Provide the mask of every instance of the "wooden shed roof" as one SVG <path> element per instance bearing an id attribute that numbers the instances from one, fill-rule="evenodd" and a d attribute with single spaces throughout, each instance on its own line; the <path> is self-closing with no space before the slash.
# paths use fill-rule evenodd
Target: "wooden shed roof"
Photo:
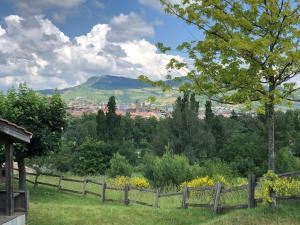
<path id="1" fill-rule="evenodd" d="M 0 118 L 0 140 L 3 139 L 5 139 L 1 141 L 17 142 L 21 142 L 30 143 L 30 139 L 31 139 L 33 134 L 29 132 L 24 128 L 17 125 L 7 120 L 3 119 Z"/>

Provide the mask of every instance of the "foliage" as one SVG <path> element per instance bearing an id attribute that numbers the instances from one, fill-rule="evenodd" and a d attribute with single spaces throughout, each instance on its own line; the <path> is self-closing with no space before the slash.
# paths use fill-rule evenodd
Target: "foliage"
<path id="1" fill-rule="evenodd" d="M 173 155 L 167 150 L 165 154 L 161 158 L 159 157 L 146 154 L 144 158 L 144 166 L 143 171 L 146 178 L 153 182 L 154 186 L 165 187 L 169 185 L 179 185 L 184 181 L 196 176 L 195 172 L 199 171 L 196 165 L 191 166 L 185 156 L 177 155 Z"/>
<path id="2" fill-rule="evenodd" d="M 282 197 L 295 196 L 299 195 L 300 185 L 300 180 L 295 179 L 295 178 L 288 177 L 281 178 L 276 174 L 272 171 L 268 171 L 266 174 L 265 173 L 261 182 L 261 187 L 260 191 L 257 195 L 262 198 L 263 198 L 264 201 L 269 203 L 273 201 L 272 200 L 270 196 L 270 189 L 272 189 L 275 191 L 276 195 Z"/>
<path id="3" fill-rule="evenodd" d="M 187 182 L 182 183 L 181 186 L 196 187 L 209 187 L 214 185 L 214 180 L 210 179 L 207 175 L 206 177 L 198 177 Z"/>
<path id="4" fill-rule="evenodd" d="M 248 183 L 247 179 L 238 177 L 226 177 L 222 175 L 216 174 L 212 175 L 214 176 L 208 177 L 210 176 L 198 177 L 193 179 L 189 181 L 184 182 L 180 185 L 181 187 L 185 186 L 192 187 L 210 187 L 216 185 L 216 183 L 220 182 L 226 187 L 234 187 L 247 184 Z"/>
<path id="5" fill-rule="evenodd" d="M 219 159 L 214 159 L 212 160 L 208 160 L 203 163 L 200 168 L 199 174 L 202 176 L 207 176 L 212 177 L 217 174 L 222 175 L 228 177 L 233 177 L 237 175 L 237 172 L 233 169 L 231 168 L 229 164 L 224 162 Z"/>
<path id="6" fill-rule="evenodd" d="M 121 118 L 120 116 L 116 114 L 116 104 L 115 97 L 111 96 L 108 101 L 107 106 L 108 111 L 105 113 L 100 109 L 97 114 L 96 120 L 97 126 L 96 125 L 97 135 L 99 139 L 106 141 L 111 141 L 116 140 L 120 137 L 119 134 L 119 130 L 120 126 Z"/>
<path id="7" fill-rule="evenodd" d="M 176 154 L 184 154 L 191 162 L 195 162 L 198 158 L 206 158 L 213 155 L 214 149 L 214 138 L 210 132 L 206 132 L 203 128 L 204 126 L 203 122 L 199 120 L 198 115 L 199 103 L 195 99 L 195 94 L 187 92 L 182 97 L 178 97 L 175 104 L 174 109 L 172 113 L 172 118 L 167 118 L 166 121 L 162 122 L 165 127 L 158 126 L 156 135 L 154 138 L 155 141 L 154 146 L 159 149 L 160 149 L 160 153 L 163 153 L 163 147 L 168 145 L 171 150 Z"/>
<path id="8" fill-rule="evenodd" d="M 88 137 L 85 141 L 74 150 L 72 160 L 73 158 L 73 172 L 80 175 L 85 175 L 92 174 L 90 175 L 99 174 L 103 174 L 109 166 L 109 163 L 111 159 L 113 154 L 112 149 L 110 145 L 102 141 L 96 140 L 89 138 Z"/>
<path id="9" fill-rule="evenodd" d="M 125 176 L 131 176 L 133 169 L 128 160 L 123 156 L 118 153 L 115 153 L 109 163 L 109 168 L 107 172 L 110 177 Z"/>
<path id="10" fill-rule="evenodd" d="M 276 159 L 276 171 L 279 173 L 293 171 L 300 170 L 300 159 L 294 156 L 288 149 L 289 148 L 282 148 L 277 152 Z"/>
<path id="11" fill-rule="evenodd" d="M 85 114 L 81 117 L 77 118 L 68 118 L 68 124 L 66 129 L 65 129 L 63 134 L 64 140 L 71 141 L 73 141 L 76 145 L 80 145 L 81 144 L 88 138 L 96 139 L 97 137 L 95 116 L 91 114 Z"/>
<path id="12" fill-rule="evenodd" d="M 170 59 L 167 69 L 172 70 L 186 69 L 188 82 L 182 85 L 179 90 L 191 90 L 198 94 L 206 95 L 215 100 L 220 102 L 234 104 L 244 104 L 249 110 L 254 102 L 259 103 L 258 111 L 266 113 L 268 129 L 268 168 L 275 171 L 274 126 L 274 109 L 276 105 L 283 103 L 291 104 L 294 99 L 295 92 L 299 90 L 294 79 L 299 73 L 300 63 L 299 42 L 300 34 L 299 30 L 300 20 L 298 16 L 300 9 L 298 1 L 263 1 L 257 0 L 251 1 L 245 0 L 233 1 L 219 0 L 200 1 L 184 0 L 181 4 L 173 3 L 167 0 L 161 0 L 167 13 L 174 15 L 204 33 L 204 38 L 184 42 L 177 46 L 177 49 L 186 53 L 194 66 L 190 67 L 191 63 L 183 62 L 174 58 Z M 151 82 L 146 76 L 142 75 L 140 79 L 166 90 L 166 83 L 162 81 Z M 168 50 L 160 44 L 160 49 Z"/>
<path id="13" fill-rule="evenodd" d="M 118 176 L 112 180 L 111 183 L 115 186 L 119 187 L 123 187 L 127 184 L 131 186 L 139 188 L 143 188 L 145 189 L 149 187 L 149 183 L 147 179 L 139 177 L 135 177 L 131 178 L 126 176 Z"/>
<path id="14" fill-rule="evenodd" d="M 28 88 L 23 84 L 21 84 L 18 90 L 13 89 L 9 89 L 6 96 L 1 95 L 1 100 L 3 107 L 0 111 L 0 117 L 8 120 L 26 128 L 26 129 L 34 134 L 30 144 L 16 146 L 16 152 L 17 161 L 29 157 L 33 157 L 45 154 L 49 152 L 57 150 L 59 147 L 61 137 L 63 129 L 66 125 L 66 115 L 65 106 L 62 100 L 58 94 L 55 94 L 48 98 L 39 94 Z"/>

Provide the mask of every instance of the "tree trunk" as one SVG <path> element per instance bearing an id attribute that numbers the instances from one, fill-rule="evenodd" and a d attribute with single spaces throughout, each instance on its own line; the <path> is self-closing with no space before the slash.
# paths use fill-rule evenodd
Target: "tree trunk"
<path id="1" fill-rule="evenodd" d="M 268 169 L 270 170 L 275 171 L 275 160 L 274 141 L 274 104 L 272 103 L 268 103 L 266 107 L 267 122 L 268 138 Z"/>
<path id="2" fill-rule="evenodd" d="M 269 86 L 269 101 L 266 105 L 267 124 L 268 134 L 268 170 L 275 172 L 275 149 L 274 124 L 274 97 L 273 90 L 274 90 L 273 86 Z M 273 211 L 277 210 L 276 209 L 276 194 L 274 190 L 270 187 L 269 192 L 271 199 L 270 205 Z"/>
<path id="3" fill-rule="evenodd" d="M 26 190 L 26 174 L 25 163 L 24 158 L 19 158 L 17 162 L 18 163 L 19 175 L 19 190 Z"/>

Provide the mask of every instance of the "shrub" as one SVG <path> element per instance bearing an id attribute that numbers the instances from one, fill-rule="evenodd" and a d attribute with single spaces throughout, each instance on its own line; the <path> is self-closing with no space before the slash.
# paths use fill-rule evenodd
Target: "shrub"
<path id="1" fill-rule="evenodd" d="M 152 155 L 146 154 L 144 158 L 144 164 L 143 171 L 145 177 L 153 182 L 154 186 L 165 187 L 171 185 L 179 185 L 183 182 L 187 180 L 191 179 L 196 176 L 196 174 L 199 170 L 196 165 L 192 166 L 189 164 L 188 160 L 185 156 L 177 155 L 172 155 L 168 150 L 161 158 Z"/>
<path id="2" fill-rule="evenodd" d="M 272 200 L 269 193 L 271 187 L 275 192 L 277 197 L 278 196 L 283 197 L 291 196 L 295 195 L 295 196 L 299 194 L 300 186 L 300 181 L 292 178 L 279 178 L 277 174 L 276 174 L 272 171 L 268 171 L 263 177 L 262 181 L 261 182 L 261 188 L 259 192 L 257 193 L 258 197 L 262 197 L 264 201 L 270 203 Z"/>
<path id="3" fill-rule="evenodd" d="M 300 159 L 296 157 L 291 153 L 289 152 L 288 148 L 282 148 L 277 152 L 275 161 L 276 165 L 276 171 L 279 173 L 291 171 L 296 170 L 300 170 Z"/>
<path id="4" fill-rule="evenodd" d="M 191 187 L 208 187 L 213 186 L 217 183 L 220 182 L 224 184 L 226 188 L 227 187 L 233 187 L 248 184 L 247 179 L 243 178 L 235 177 L 237 178 L 225 178 L 224 176 L 220 175 L 215 175 L 212 177 L 207 177 L 209 176 L 202 177 L 198 177 L 186 182 L 182 183 L 181 186 L 182 187 L 186 185 L 186 186 Z"/>
<path id="5" fill-rule="evenodd" d="M 149 183 L 147 179 L 143 178 L 135 177 L 137 178 L 132 178 L 125 176 L 118 176 L 111 181 L 112 185 L 119 187 L 124 187 L 126 183 L 127 184 L 134 187 L 143 188 L 145 189 L 149 187 Z"/>
<path id="6" fill-rule="evenodd" d="M 115 153 L 109 163 L 110 167 L 107 171 L 107 173 L 110 177 L 125 176 L 131 176 L 133 169 L 128 160 L 123 156 L 122 157 L 119 153 Z"/>
<path id="7" fill-rule="evenodd" d="M 73 156 L 73 172 L 79 175 L 85 175 L 92 174 L 90 175 L 100 174 L 104 174 L 109 165 L 109 162 L 112 156 L 112 150 L 110 145 L 105 143 L 102 141 L 100 141 L 88 138 L 81 145 L 76 148 L 75 149 Z"/>
<path id="8" fill-rule="evenodd" d="M 140 188 L 145 188 L 145 189 L 149 187 L 149 182 L 148 180 L 144 178 L 137 177 L 135 178 L 131 178 L 130 183 L 132 186 Z"/>
<path id="9" fill-rule="evenodd" d="M 201 166 L 200 171 L 200 175 L 203 176 L 207 176 L 212 177 L 216 175 L 222 175 L 226 177 L 233 177 L 237 175 L 237 173 L 230 165 L 225 162 L 224 162 L 219 159 L 215 159 L 213 160 L 208 160 L 204 162 Z"/>

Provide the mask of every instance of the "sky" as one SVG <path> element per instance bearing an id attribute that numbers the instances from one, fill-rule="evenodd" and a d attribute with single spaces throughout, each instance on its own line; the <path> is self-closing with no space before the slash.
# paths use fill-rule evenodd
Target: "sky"
<path id="1" fill-rule="evenodd" d="M 179 60 L 185 60 L 185 56 L 175 51 L 165 54 L 159 53 L 155 46 L 156 42 L 163 42 L 167 46 L 175 47 L 182 42 L 188 40 L 195 40 L 201 36 L 197 31 L 177 18 L 167 14 L 163 10 L 158 0 L 17 0 L 0 0 L 0 90 L 4 91 L 13 86 L 17 86 L 21 82 L 25 82 L 30 87 L 37 90 L 52 88 L 64 88 L 80 84 L 92 76 L 107 75 L 115 75 L 136 78 L 142 73 L 153 79 L 163 79 L 167 74 L 165 66 L 170 59 L 174 57 Z M 183 70 L 174 75 L 185 75 Z M 174 2 L 180 0 L 169 0 Z"/>

